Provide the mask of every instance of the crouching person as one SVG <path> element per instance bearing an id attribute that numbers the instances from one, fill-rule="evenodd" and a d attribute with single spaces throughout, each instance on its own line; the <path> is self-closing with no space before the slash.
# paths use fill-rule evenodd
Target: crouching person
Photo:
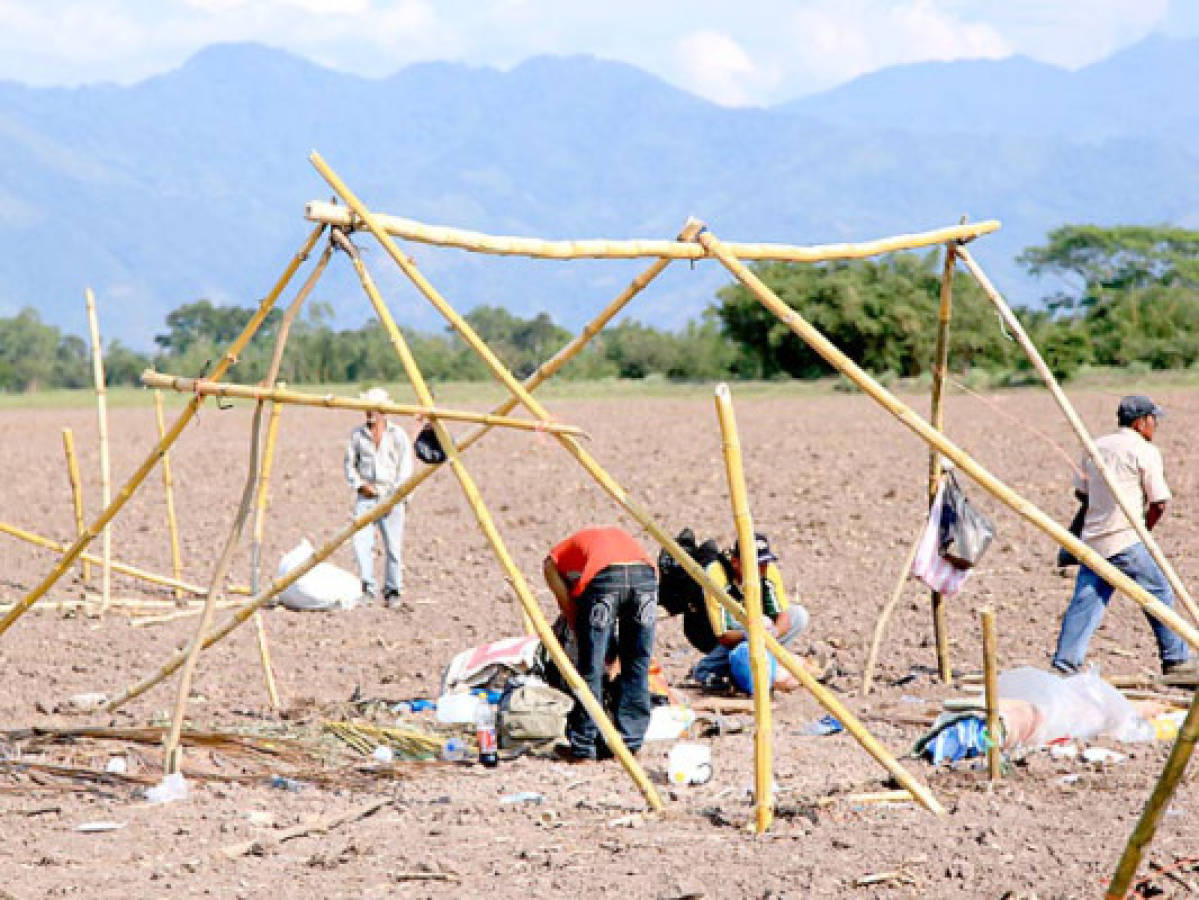
<path id="1" fill-rule="evenodd" d="M 631 536 L 615 526 L 580 530 L 554 546 L 542 564 L 546 580 L 578 642 L 578 673 L 596 698 L 603 702 L 605 655 L 611 641 L 616 642 L 619 670 L 614 686 L 613 723 L 630 751 L 636 753 L 642 745 L 651 715 L 649 676 L 657 611 L 657 576 L 649 556 Z M 612 755 L 586 709 L 577 700 L 566 724 L 571 756 L 576 759 L 608 758 Z"/>

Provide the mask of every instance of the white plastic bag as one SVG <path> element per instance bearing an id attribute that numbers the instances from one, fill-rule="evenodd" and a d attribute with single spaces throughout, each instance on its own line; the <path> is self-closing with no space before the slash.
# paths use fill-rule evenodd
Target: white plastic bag
<path id="1" fill-rule="evenodd" d="M 280 604 L 289 609 L 299 611 L 322 611 L 353 608 L 362 592 L 361 584 L 357 576 L 328 562 L 321 562 L 281 593 L 279 597 Z M 302 564 L 313 555 L 314 550 L 308 539 L 303 539 L 299 544 L 281 558 L 277 571 L 277 577 L 283 577 Z"/>
<path id="2" fill-rule="evenodd" d="M 1126 742 L 1153 739 L 1153 728 L 1120 692 L 1103 680 L 1094 668 L 1066 678 L 1030 667 L 1021 667 L 1000 674 L 998 681 L 999 698 L 1023 700 L 1037 707 L 1045 715 L 1043 720 L 1028 742 L 1030 746 L 1041 746 L 1060 739 L 1090 740 L 1104 733 Z"/>

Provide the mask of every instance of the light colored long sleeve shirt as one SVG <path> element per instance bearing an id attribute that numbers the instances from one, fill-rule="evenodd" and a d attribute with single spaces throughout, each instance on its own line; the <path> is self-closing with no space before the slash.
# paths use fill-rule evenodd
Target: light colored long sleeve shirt
<path id="1" fill-rule="evenodd" d="M 355 494 L 364 483 L 373 486 L 381 496 L 391 493 L 413 473 L 413 455 L 409 438 L 402 428 L 388 421 L 379 445 L 375 445 L 370 429 L 364 424 L 355 429 L 351 435 L 345 452 L 344 463 L 345 477 Z"/>

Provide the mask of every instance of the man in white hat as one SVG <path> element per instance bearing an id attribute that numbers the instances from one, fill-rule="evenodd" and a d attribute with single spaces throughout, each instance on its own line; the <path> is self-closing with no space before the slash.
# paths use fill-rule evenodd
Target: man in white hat
<path id="1" fill-rule="evenodd" d="M 387 422 L 385 415 L 376 408 L 365 412 L 365 423 L 352 431 L 344 459 L 345 476 L 355 494 L 354 516 L 359 517 L 375 507 L 383 497 L 394 492 L 414 472 L 411 445 L 407 434 L 399 426 Z M 404 588 L 401 554 L 406 500 L 374 523 L 381 534 L 385 554 L 384 603 L 389 607 L 398 605 Z M 365 527 L 353 536 L 353 545 L 362 583 L 364 603 L 371 603 L 378 595 L 373 563 L 374 527 Z M 359 395 L 361 399 L 374 404 L 388 404 L 392 402 L 386 389 L 375 387 Z"/>

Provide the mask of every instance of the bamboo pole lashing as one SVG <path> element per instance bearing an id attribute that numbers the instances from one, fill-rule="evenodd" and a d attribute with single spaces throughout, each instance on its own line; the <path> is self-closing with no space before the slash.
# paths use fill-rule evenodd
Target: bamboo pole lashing
<path id="1" fill-rule="evenodd" d="M 1145 524 L 1143 510 L 1134 508 L 1128 496 L 1118 488 L 1111 470 L 1103 459 L 1089 432 L 1062 389 L 1058 381 L 1031 340 L 1023 326 L 983 270 L 964 247 L 957 254 L 998 312 L 1005 326 L 1024 351 L 1078 438 L 1088 456 L 1126 518 L 1163 572 L 1173 591 L 1195 622 L 1199 623 L 1199 607 Z"/>
<path id="2" fill-rule="evenodd" d="M 475 423 L 540 433 L 546 432 L 584 436 L 584 431 L 577 426 L 553 422 L 546 423 L 510 417 L 440 407 L 433 404 L 417 404 L 383 403 L 353 398 L 328 395 L 315 395 L 287 389 L 223 383 L 218 384 L 205 380 L 165 374 L 148 369 L 141 374 L 142 383 L 148 387 L 165 388 L 184 393 L 267 401 L 275 403 L 365 411 L 374 409 L 386 414 Z"/>
<path id="3" fill-rule="evenodd" d="M 459 229 L 424 224 L 413 220 L 374 212 L 374 220 L 387 235 L 430 245 L 463 249 L 481 253 L 559 259 L 605 258 L 618 259 L 646 257 L 693 260 L 705 257 L 707 253 L 696 244 L 680 240 L 613 240 L 599 239 L 552 241 L 527 237 L 497 236 Z M 970 240 L 997 231 L 1001 223 L 993 220 L 862 242 L 806 246 L 769 243 L 729 243 L 730 251 L 741 259 L 807 262 L 862 258 L 886 253 Z M 368 228 L 361 216 L 349 207 L 314 200 L 305 207 L 307 219 L 347 231 Z"/>
<path id="4" fill-rule="evenodd" d="M 206 649 L 224 638 L 309 571 L 330 556 L 357 531 L 386 515 L 429 477 L 444 467 L 430 466 L 418 470 L 377 507 L 356 518 L 340 532 L 316 550 L 306 561 L 253 597 L 207 636 L 202 649 Z M 630 284 L 584 327 L 579 334 L 529 376 L 523 384 L 530 392 L 537 389 L 575 357 L 629 301 L 642 291 L 667 267 L 670 259 L 657 260 L 631 280 Z M 186 654 L 177 651 L 156 673 L 127 688 L 108 702 L 104 709 L 110 713 L 145 692 L 175 672 L 182 664 Z M 483 423 L 465 435 L 457 448 L 459 456 L 489 433 L 493 426 Z M 494 414 L 501 415 L 511 411 L 520 402 L 513 396 L 492 410 Z M 700 226 L 698 222 L 689 221 L 680 234 L 680 240 L 693 238 Z"/>
<path id="5" fill-rule="evenodd" d="M 1033 504 L 1022 497 L 997 478 L 860 368 L 799 314 L 784 303 L 751 271 L 728 253 L 714 236 L 705 231 L 698 237 L 752 293 L 785 324 L 833 367 L 844 374 L 867 394 L 923 440 L 937 449 L 991 495 L 1067 549 L 1115 588 L 1138 603 L 1151 615 L 1172 629 L 1192 647 L 1199 650 L 1199 631 L 1121 572 Z"/>
<path id="6" fill-rule="evenodd" d="M 943 389 L 948 366 L 949 334 L 953 300 L 952 290 L 957 245 L 951 242 L 946 244 L 939 296 L 938 323 L 933 366 L 933 378 L 931 395 L 930 424 L 939 431 L 944 431 Z M 952 669 L 945 601 L 940 592 L 933 590 L 930 594 L 938 670 L 942 683 L 952 684 Z M 940 453 L 930 447 L 929 455 L 928 504 L 933 504 L 941 479 L 943 470 Z"/>
<path id="7" fill-rule="evenodd" d="M 145 479 L 162 454 L 171 446 L 198 410 L 203 398 L 196 396 L 191 399 L 163 439 L 159 441 L 130 477 L 114 499 L 63 554 L 55 566 L 47 576 L 0 620 L 0 636 L 58 581 L 79 555 L 95 537 L 115 516 Z M 317 225 L 283 272 L 239 335 L 216 364 L 209 378 L 214 381 L 221 378 L 259 328 L 280 294 L 304 261 L 324 230 L 325 225 Z"/>
<path id="8" fill-rule="evenodd" d="M 998 688 L 997 641 L 996 622 L 994 610 L 988 608 L 980 611 L 984 678 L 984 693 L 988 742 L 987 757 L 989 778 L 992 783 L 1001 778 L 1001 728 L 998 707 Z"/>
<path id="9" fill-rule="evenodd" d="M 111 484 L 106 384 L 103 360 L 103 347 L 100 334 L 94 293 L 90 287 L 85 290 L 85 301 L 92 347 L 93 379 L 96 396 L 99 440 L 99 458 L 102 507 L 107 508 L 111 502 Z M 102 566 L 101 570 L 102 598 L 101 612 L 106 611 L 111 595 L 111 581 L 112 533 L 110 524 L 105 524 L 102 533 Z"/>
<path id="10" fill-rule="evenodd" d="M 71 490 L 73 511 L 76 528 L 76 537 L 84 532 L 84 508 L 82 492 L 82 483 L 76 454 L 72 428 L 64 427 L 62 431 L 62 437 L 68 475 Z M 90 562 L 84 558 L 80 560 L 82 582 L 86 586 L 90 581 Z"/>
<path id="11" fill-rule="evenodd" d="M 652 809 L 659 810 L 663 807 L 661 798 L 645 772 L 632 755 L 604 709 L 601 700 L 594 695 L 578 673 L 541 611 L 523 576 L 511 558 L 472 477 L 461 462 L 451 435 L 437 417 L 430 420 L 477 521 L 519 599 L 527 619 L 603 736 L 605 743 L 637 786 Z M 432 395 L 400 331 L 352 243 L 335 230 L 334 238 L 350 258 L 375 311 L 397 353 L 420 402 L 430 408 L 433 404 Z"/>
<path id="12" fill-rule="evenodd" d="M 722 437 L 722 450 L 738 542 L 742 593 L 746 616 L 747 637 L 751 666 L 755 726 L 754 745 L 755 831 L 761 835 L 770 829 L 774 816 L 773 777 L 773 727 L 771 703 L 771 677 L 764 642 L 763 607 L 752 516 L 749 509 L 739 434 L 728 384 L 721 383 L 715 389 L 716 411 Z"/>
<path id="13" fill-rule="evenodd" d="M 404 273 L 481 358 L 495 376 L 533 415 L 546 421 L 552 419 L 544 407 L 527 392 L 467 323 L 439 294 L 373 219 L 366 208 L 316 152 L 309 157 L 316 169 L 359 217 Z M 767 646 L 781 664 L 790 671 L 826 710 L 836 716 L 862 746 L 928 809 L 936 814 L 943 814 L 944 810 L 929 790 L 914 779 L 837 698 L 814 678 L 797 659 L 772 636 L 767 635 Z M 744 625 L 744 608 L 727 596 L 669 534 L 644 511 L 570 435 L 554 434 L 556 438 L 610 496 L 641 524 L 702 587 L 709 591 Z"/>
<path id="14" fill-rule="evenodd" d="M 171 556 L 173 577 L 177 580 L 182 580 L 182 560 L 175 506 L 174 493 L 169 451 L 164 451 L 161 462 L 161 467 L 165 499 L 169 541 Z M 164 439 L 166 433 L 163 396 L 160 390 L 154 390 L 154 398 L 157 433 L 160 441 Z M 175 594 L 177 600 L 183 600 L 183 591 L 176 587 Z"/>
<path id="15" fill-rule="evenodd" d="M 924 528 L 922 526 L 913 542 L 903 563 L 894 588 L 888 600 L 881 610 L 876 622 L 869 651 L 863 672 L 862 691 L 863 697 L 872 691 L 875 669 L 878 655 L 887 624 L 902 595 L 905 586 L 910 576 L 913 563 L 923 537 Z"/>

